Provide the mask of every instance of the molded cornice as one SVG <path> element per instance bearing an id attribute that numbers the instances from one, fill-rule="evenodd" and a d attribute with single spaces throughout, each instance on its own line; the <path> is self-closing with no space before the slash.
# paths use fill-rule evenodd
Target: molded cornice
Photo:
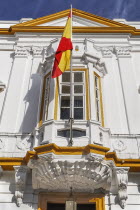
<path id="1" fill-rule="evenodd" d="M 34 151 L 28 151 L 25 157 L 24 158 L 2 157 L 0 159 L 0 166 L 2 166 L 3 170 L 13 170 L 13 166 L 26 165 L 29 161 L 31 159 L 38 159 L 38 156 L 44 154 L 52 153 L 56 155 L 81 155 L 96 154 L 103 155 L 105 160 L 111 160 L 115 163 L 116 167 L 130 167 L 130 171 L 136 172 L 140 172 L 140 159 L 122 159 L 118 158 L 115 152 L 109 152 L 110 149 L 109 148 L 97 145 L 90 144 L 84 147 L 63 147 L 58 146 L 55 144 L 46 144 L 48 145 L 44 145 L 37 147 L 34 148 Z"/>

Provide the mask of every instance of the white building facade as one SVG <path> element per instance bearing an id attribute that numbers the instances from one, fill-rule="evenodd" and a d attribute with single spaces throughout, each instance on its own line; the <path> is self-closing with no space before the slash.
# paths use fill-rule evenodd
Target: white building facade
<path id="1" fill-rule="evenodd" d="M 67 10 L 37 19 L 22 19 L 18 21 L 0 21 L 0 115 L 0 209 L 55 210 L 63 209 L 70 210 L 112 210 L 131 209 L 138 210 L 140 206 L 140 84 L 140 22 L 128 22 L 122 19 L 110 20 L 75 9 L 73 9 L 73 44 L 72 61 L 73 71 L 72 75 L 73 125 L 73 142 L 70 146 L 70 127 L 69 123 L 70 103 L 70 74 L 68 70 L 58 78 L 52 80 L 51 75 L 55 53 L 61 37 L 70 10 Z"/>

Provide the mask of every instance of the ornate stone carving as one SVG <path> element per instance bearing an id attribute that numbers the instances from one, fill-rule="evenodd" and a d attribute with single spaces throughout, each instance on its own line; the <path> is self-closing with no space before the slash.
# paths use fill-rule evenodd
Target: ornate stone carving
<path id="1" fill-rule="evenodd" d="M 82 159 L 76 160 L 69 160 L 71 159 L 65 160 L 60 159 L 58 160 L 54 159 L 53 156 L 43 155 L 44 156 L 40 156 L 37 160 L 30 160 L 28 166 L 33 169 L 32 170 L 32 180 L 33 188 L 36 189 L 46 189 L 51 192 L 68 192 L 71 188 L 76 192 L 89 192 L 93 193 L 96 189 L 102 188 L 106 191 L 107 190 L 109 190 L 111 184 L 112 174 L 112 162 L 103 160 L 103 158 L 94 156 L 87 158 L 89 159 L 80 160 Z"/>
<path id="2" fill-rule="evenodd" d="M 112 47 L 102 47 L 101 50 L 103 57 L 112 57 Z"/>
<path id="3" fill-rule="evenodd" d="M 24 57 L 28 56 L 31 50 L 31 47 L 29 46 L 16 46 L 15 49 L 15 56 L 19 56 Z"/>
<path id="4" fill-rule="evenodd" d="M 3 140 L 1 138 L 0 140 L 0 150 L 4 148 L 5 145 Z"/>
<path id="5" fill-rule="evenodd" d="M 15 193 L 16 203 L 19 208 L 23 202 L 22 203 L 23 198 L 24 190 L 26 182 L 26 179 L 28 168 L 27 166 L 14 166 L 15 172 L 15 178 L 16 188 Z"/>
<path id="6" fill-rule="evenodd" d="M 83 56 L 82 55 L 82 60 L 85 64 L 92 63 L 93 63 L 93 66 L 100 72 L 104 75 L 108 72 L 107 71 L 105 64 L 100 58 L 95 55 L 93 55 L 89 53 L 85 52 Z"/>
<path id="7" fill-rule="evenodd" d="M 123 47 L 115 47 L 115 51 L 119 58 L 120 57 L 122 56 L 123 58 L 123 56 L 128 57 L 130 57 L 130 53 L 132 48 L 131 46 L 127 46 Z"/>
<path id="8" fill-rule="evenodd" d="M 31 145 L 32 141 L 31 143 L 31 138 L 29 139 L 24 138 L 26 139 L 18 139 L 16 145 L 16 146 L 19 150 L 26 151 L 30 149 Z"/>
<path id="9" fill-rule="evenodd" d="M 115 167 L 114 169 L 116 176 L 116 180 L 118 187 L 118 195 L 119 201 L 121 208 L 123 208 L 124 209 L 126 205 L 126 201 L 128 197 L 127 192 L 128 179 L 128 175 L 129 167 Z"/>
<path id="10" fill-rule="evenodd" d="M 37 56 L 42 56 L 42 55 L 46 48 L 42 46 L 33 46 L 31 49 L 31 50 L 33 53 L 33 55 L 39 57 Z"/>
<path id="11" fill-rule="evenodd" d="M 115 151 L 120 152 L 124 151 L 124 149 L 125 151 L 127 147 L 123 141 L 118 139 L 117 141 L 116 138 L 113 144 L 113 147 Z"/>

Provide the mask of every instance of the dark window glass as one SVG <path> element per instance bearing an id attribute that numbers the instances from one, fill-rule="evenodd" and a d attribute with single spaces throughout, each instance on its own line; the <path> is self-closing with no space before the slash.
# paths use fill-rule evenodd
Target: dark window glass
<path id="1" fill-rule="evenodd" d="M 96 208 L 95 204 L 77 204 L 77 210 L 96 210 Z"/>
<path id="2" fill-rule="evenodd" d="M 70 86 L 62 85 L 62 93 L 66 93 L 69 94 L 70 92 Z"/>
<path id="3" fill-rule="evenodd" d="M 74 108 L 74 119 L 83 119 L 83 108 Z"/>
<path id="4" fill-rule="evenodd" d="M 66 72 L 62 74 L 62 82 L 70 82 L 70 72 Z"/>
<path id="5" fill-rule="evenodd" d="M 70 107 L 70 96 L 62 96 L 61 99 L 61 107 Z"/>
<path id="6" fill-rule="evenodd" d="M 72 133 L 73 138 L 79 137 L 86 136 L 86 131 L 85 130 L 81 131 L 81 130 L 74 129 L 73 128 Z M 68 129 L 64 130 L 59 130 L 57 131 L 57 135 L 60 136 L 69 138 L 70 136 L 70 130 Z"/>
<path id="7" fill-rule="evenodd" d="M 75 85 L 74 88 L 74 93 L 83 93 L 83 86 L 81 85 Z"/>
<path id="8" fill-rule="evenodd" d="M 47 203 L 47 210 L 65 210 L 65 204 L 49 203 Z"/>
<path id="9" fill-rule="evenodd" d="M 61 108 L 61 115 L 60 113 L 61 119 L 69 119 L 70 117 L 70 108 Z"/>
<path id="10" fill-rule="evenodd" d="M 83 107 L 83 96 L 74 96 L 74 107 Z"/>
<path id="11" fill-rule="evenodd" d="M 83 82 L 83 74 L 80 72 L 75 72 L 74 75 L 74 82 Z"/>

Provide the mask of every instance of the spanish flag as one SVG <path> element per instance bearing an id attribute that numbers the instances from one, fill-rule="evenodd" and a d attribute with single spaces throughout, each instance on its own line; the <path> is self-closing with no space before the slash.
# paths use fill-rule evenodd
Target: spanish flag
<path id="1" fill-rule="evenodd" d="M 72 33 L 72 27 L 71 22 L 72 14 L 70 11 L 70 16 L 69 14 L 68 18 L 63 34 L 61 39 L 57 50 L 55 56 L 54 64 L 52 74 L 52 78 L 54 78 L 59 76 L 66 70 L 70 69 L 71 51 L 73 48 L 71 39 Z"/>

